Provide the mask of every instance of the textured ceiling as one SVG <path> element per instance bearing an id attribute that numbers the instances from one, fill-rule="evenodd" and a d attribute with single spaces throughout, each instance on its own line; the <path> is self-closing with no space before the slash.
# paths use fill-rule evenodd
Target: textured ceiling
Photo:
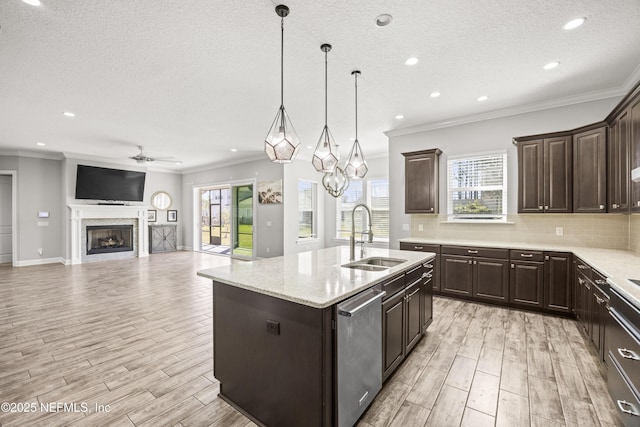
<path id="1" fill-rule="evenodd" d="M 279 105 L 280 20 L 273 10 L 278 1 L 257 0 L 238 2 L 207 0 L 119 0 L 94 2 L 83 0 L 42 0 L 42 6 L 32 7 L 19 0 L 0 1 L 0 153 L 35 151 L 135 165 L 128 157 L 136 154 L 141 144 L 149 155 L 180 159 L 183 165 L 163 164 L 167 169 L 187 170 L 210 164 L 237 161 L 262 155 L 263 141 Z M 309 156 L 323 128 L 324 56 L 319 46 L 326 41 L 334 46 L 329 55 L 329 126 L 345 158 L 354 135 L 354 95 L 352 69 L 362 69 L 359 85 L 359 138 L 366 154 L 387 152 L 387 137 L 382 132 L 448 121 L 526 105 L 620 95 L 640 76 L 640 0 L 550 0 L 528 1 L 396 0 L 286 1 L 292 12 L 285 20 L 285 106 L 303 143 L 303 155 Z M 585 15 L 587 23 L 572 32 L 561 30 L 564 22 Z M 395 20 L 385 28 L 375 27 L 374 20 L 381 13 L 390 13 Z M 552 61 L 561 61 L 560 67 L 546 72 L 541 66 Z M 412 68 L 403 64 L 410 55 L 421 58 Z M 480 94 L 490 96 L 484 103 L 475 101 Z M 63 111 L 74 111 L 76 118 L 63 117 Z M 438 99 L 428 97 L 435 90 L 443 94 Z M 37 148 L 36 141 L 47 143 Z"/>

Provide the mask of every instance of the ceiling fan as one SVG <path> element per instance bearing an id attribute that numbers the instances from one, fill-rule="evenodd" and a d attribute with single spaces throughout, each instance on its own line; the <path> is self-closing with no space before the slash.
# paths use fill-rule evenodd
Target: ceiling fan
<path id="1" fill-rule="evenodd" d="M 160 162 L 171 162 L 176 164 L 180 164 L 180 161 L 176 160 L 172 157 L 152 157 L 148 154 L 144 152 L 144 146 L 138 146 L 137 148 L 141 151 L 135 155 L 128 158 L 134 160 L 139 163 Z"/>

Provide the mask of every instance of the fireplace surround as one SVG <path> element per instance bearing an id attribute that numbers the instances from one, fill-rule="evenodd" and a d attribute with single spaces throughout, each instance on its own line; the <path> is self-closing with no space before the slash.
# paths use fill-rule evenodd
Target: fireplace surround
<path id="1" fill-rule="evenodd" d="M 70 238 L 70 251 L 66 264 L 80 264 L 88 262 L 136 257 L 145 257 L 149 255 L 148 246 L 148 232 L 147 207 L 140 206 L 98 205 L 83 204 L 79 205 L 68 205 L 70 212 L 70 228 L 69 232 Z M 132 250 L 87 255 L 87 226 L 106 226 L 108 225 L 129 225 L 133 227 L 132 236 Z"/>

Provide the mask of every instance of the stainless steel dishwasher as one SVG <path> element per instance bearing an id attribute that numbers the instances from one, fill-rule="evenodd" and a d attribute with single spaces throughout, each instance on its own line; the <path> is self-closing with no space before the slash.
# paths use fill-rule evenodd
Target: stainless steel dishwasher
<path id="1" fill-rule="evenodd" d="M 338 426 L 353 426 L 375 397 L 382 387 L 382 320 L 381 301 L 386 292 L 371 289 L 360 293 L 337 305 L 337 386 Z"/>

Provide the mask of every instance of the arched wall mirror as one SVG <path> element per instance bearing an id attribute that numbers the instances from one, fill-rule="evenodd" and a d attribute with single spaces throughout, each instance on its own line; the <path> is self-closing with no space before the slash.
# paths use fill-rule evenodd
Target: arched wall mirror
<path id="1" fill-rule="evenodd" d="M 162 210 L 166 210 L 170 208 L 172 203 L 172 198 L 167 192 L 163 191 L 158 191 L 152 194 L 151 200 L 151 204 L 155 209 Z"/>

